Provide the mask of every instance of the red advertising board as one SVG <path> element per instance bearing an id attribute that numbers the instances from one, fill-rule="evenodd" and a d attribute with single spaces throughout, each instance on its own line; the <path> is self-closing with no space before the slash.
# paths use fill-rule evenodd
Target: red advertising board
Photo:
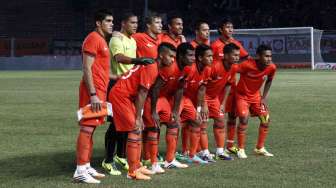
<path id="1" fill-rule="evenodd" d="M 36 55 L 45 55 L 49 53 L 49 39 L 40 39 L 42 38 L 36 39 L 25 39 L 17 38 L 19 39 L 15 39 L 15 56 L 19 56 Z"/>
<path id="2" fill-rule="evenodd" d="M 10 43 L 10 39 L 4 38 L 0 38 L 0 56 L 8 56 L 6 57 L 10 56 L 10 49 L 11 51 Z"/>

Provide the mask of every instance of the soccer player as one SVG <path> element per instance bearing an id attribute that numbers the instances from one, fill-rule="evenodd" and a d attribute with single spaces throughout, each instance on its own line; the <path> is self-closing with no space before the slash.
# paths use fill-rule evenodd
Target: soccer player
<path id="1" fill-rule="evenodd" d="M 201 44 L 210 45 L 209 38 L 209 26 L 207 22 L 201 21 L 196 24 L 195 33 L 196 36 L 195 39 L 190 42 L 194 48 Z"/>
<path id="2" fill-rule="evenodd" d="M 179 110 L 183 94 L 184 80 L 187 75 L 187 69 L 193 62 L 194 57 L 186 57 L 187 49 L 188 45 L 185 43 L 179 46 L 177 50 L 177 63 L 175 60 L 170 67 L 162 67 L 158 77 L 151 89 L 150 96 L 146 101 L 144 111 L 144 123 L 148 131 L 148 135 L 147 139 L 149 144 L 147 149 L 150 151 L 150 155 L 152 166 L 152 171 L 159 173 L 163 173 L 164 171 L 157 162 L 158 146 L 159 141 L 157 137 L 160 128 L 160 124 L 164 124 L 167 126 L 166 133 L 166 154 L 164 168 L 186 168 L 189 166 L 178 162 L 175 158 L 175 153 L 177 145 L 177 138 L 179 126 Z M 171 49 L 175 48 L 171 43 L 160 43 L 171 47 Z"/>
<path id="3" fill-rule="evenodd" d="M 155 174 L 144 166 L 141 166 L 140 162 L 141 154 L 141 133 L 144 126 L 142 117 L 144 104 L 149 90 L 159 74 L 159 68 L 165 66 L 169 66 L 173 61 L 175 54 L 175 52 L 165 45 L 163 43 L 158 49 L 158 56 L 156 63 L 145 66 L 141 65 L 134 66 L 130 71 L 123 76 L 117 82 L 109 94 L 109 98 L 112 103 L 114 120 L 117 131 L 128 131 L 127 148 L 127 158 L 129 166 L 127 177 L 131 179 L 144 180 L 148 180 L 152 179 L 148 175 Z"/>
<path id="4" fill-rule="evenodd" d="M 137 33 L 132 35 L 132 37 L 136 40 L 137 46 L 137 57 L 156 58 L 157 58 L 157 52 L 158 47 L 161 42 L 161 38 L 159 35 L 161 34 L 162 30 L 162 19 L 158 14 L 154 13 L 153 13 L 146 17 L 145 19 L 146 27 L 146 31 L 142 33 Z M 149 163 L 150 155 L 149 151 L 146 150 L 146 147 L 144 147 L 144 154 L 143 159 L 144 157 L 144 162 L 146 165 Z M 144 129 L 143 134 L 144 138 L 148 137 L 147 136 L 147 131 L 145 130 Z M 145 146 L 147 142 L 145 138 L 143 141 L 144 146 Z"/>
<path id="5" fill-rule="evenodd" d="M 218 26 L 218 32 L 220 35 L 216 40 L 212 42 L 211 47 L 213 51 L 214 55 L 214 63 L 221 62 L 224 56 L 223 51 L 224 46 L 230 43 L 233 43 L 237 45 L 240 49 L 240 62 L 248 58 L 248 53 L 243 47 L 240 42 L 233 38 L 233 24 L 230 18 L 224 18 L 220 23 Z M 237 152 L 238 148 L 234 146 L 234 140 L 236 132 L 236 119 L 237 117 L 235 107 L 235 96 L 234 98 L 235 86 L 237 84 L 232 84 L 231 88 L 230 93 L 227 100 L 227 105 L 231 107 L 232 108 L 226 108 L 227 113 L 228 111 L 227 130 L 227 143 L 225 151 L 228 153 L 237 154 Z"/>
<path id="6" fill-rule="evenodd" d="M 159 45 L 162 41 L 161 42 L 161 37 L 157 36 L 162 32 L 162 19 L 159 15 L 152 13 L 154 14 L 152 14 L 145 18 L 146 27 L 146 31 L 142 33 L 136 33 L 131 36 L 136 40 L 137 48 L 137 57 L 157 58 L 157 54 L 158 52 L 157 50 Z"/>
<path id="7" fill-rule="evenodd" d="M 224 121 L 226 101 L 232 84 L 235 84 L 235 76 L 236 70 L 235 66 L 239 61 L 239 56 L 240 50 L 238 46 L 232 43 L 225 45 L 223 51 L 224 57 L 221 63 L 212 64 L 212 70 L 210 78 L 206 87 L 206 95 L 205 100 L 208 106 L 209 112 L 209 118 L 214 118 L 213 131 L 217 148 L 216 151 L 216 158 L 224 160 L 234 160 L 224 151 L 225 133 L 225 125 Z M 200 143 L 202 151 L 200 153 L 201 158 L 206 161 L 213 162 L 213 159 L 208 149 L 207 123 L 201 123 L 201 136 Z"/>
<path id="8" fill-rule="evenodd" d="M 186 42 L 186 40 L 183 34 L 183 21 L 181 17 L 177 16 L 173 16 L 169 18 L 168 25 L 168 33 L 164 33 L 160 34 L 161 40 L 162 42 L 166 42 L 171 44 L 175 46 L 177 48 L 181 43 Z"/>
<path id="9" fill-rule="evenodd" d="M 127 12 L 122 15 L 121 24 L 121 30 L 116 37 L 112 35 L 112 37 L 109 44 L 112 57 L 111 60 L 111 72 L 115 75 L 120 76 L 125 73 L 135 65 L 142 64 L 148 64 L 153 63 L 154 60 L 150 58 L 136 58 L 136 48 L 137 50 L 136 42 L 132 36 L 136 31 L 138 26 L 138 19 L 136 15 L 132 13 Z M 127 132 L 117 132 L 114 125 L 113 120 L 111 120 L 110 126 L 106 132 L 105 137 L 105 150 L 106 152 L 104 161 L 102 162 L 102 166 L 109 174 L 114 175 L 121 175 L 121 172 L 117 168 L 114 162 L 118 163 L 120 165 L 125 169 L 128 170 L 128 166 L 125 153 L 127 138 Z M 108 91 L 109 92 L 114 84 L 115 84 L 116 80 L 110 79 Z M 115 148 L 117 144 L 117 155 L 115 155 Z"/>
<path id="10" fill-rule="evenodd" d="M 224 18 L 220 23 L 218 26 L 218 32 L 220 36 L 214 41 L 212 42 L 211 47 L 213 51 L 214 55 L 214 61 L 222 61 L 223 57 L 224 57 L 223 50 L 223 49 L 226 44 L 233 43 L 237 45 L 240 49 L 240 57 L 241 61 L 247 58 L 248 57 L 248 53 L 243 47 L 240 42 L 233 38 L 233 31 L 234 33 L 233 25 L 232 21 L 228 18 Z"/>
<path id="11" fill-rule="evenodd" d="M 110 74 L 110 56 L 107 44 L 105 38 L 112 33 L 113 25 L 113 18 L 112 13 L 107 10 L 100 10 L 95 15 L 95 21 L 96 29 L 85 38 L 82 48 L 83 64 L 83 77 L 80 83 L 79 92 L 79 107 L 81 108 L 91 103 L 92 111 L 96 112 L 101 110 L 103 104 L 100 104 L 106 100 L 106 95 Z M 104 124 L 104 117 L 99 118 L 82 119 L 79 123 L 80 129 L 77 141 L 76 157 L 77 167 L 73 177 L 76 182 L 93 183 L 99 183 L 101 182 L 95 178 L 102 178 L 106 176 L 98 172 L 90 166 L 90 161 L 93 149 L 93 134 L 97 126 Z"/>
<path id="12" fill-rule="evenodd" d="M 238 158 L 247 158 L 245 151 L 246 131 L 248 122 L 248 118 L 251 112 L 251 116 L 258 116 L 260 121 L 258 141 L 254 150 L 256 154 L 266 156 L 274 156 L 265 149 L 264 144 L 268 131 L 270 121 L 269 117 L 269 113 L 267 105 L 267 101 L 269 93 L 270 88 L 276 71 L 276 66 L 272 62 L 272 51 L 270 47 L 265 45 L 259 45 L 256 51 L 256 60 L 250 58 L 238 65 L 238 71 L 240 74 L 240 78 L 236 89 L 236 93 L 237 113 L 239 117 L 238 136 L 238 147 L 239 149 L 237 154 Z M 261 89 L 263 85 L 265 85 L 261 96 Z"/>
<path id="13" fill-rule="evenodd" d="M 188 162 L 192 163 L 193 162 L 203 164 L 209 163 L 203 160 L 196 155 L 197 149 L 200 139 L 200 123 L 208 121 L 208 109 L 205 100 L 206 86 L 209 79 L 210 79 L 212 59 L 212 51 L 210 46 L 204 45 L 198 45 L 195 51 L 195 55 L 196 63 L 192 64 L 190 72 L 186 80 L 186 84 L 183 95 L 184 95 L 182 110 L 181 115 L 181 122 L 186 126 L 185 131 L 189 131 L 189 147 Z M 190 49 L 193 49 L 192 45 L 189 43 Z M 187 151 L 183 151 L 184 153 Z"/>

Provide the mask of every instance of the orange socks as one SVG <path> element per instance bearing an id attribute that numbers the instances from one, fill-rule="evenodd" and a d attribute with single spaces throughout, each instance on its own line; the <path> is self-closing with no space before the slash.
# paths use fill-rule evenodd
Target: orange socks
<path id="1" fill-rule="evenodd" d="M 270 124 L 266 123 L 261 123 L 259 127 L 259 134 L 257 143 L 256 148 L 259 149 L 263 147 L 264 147 L 264 145 L 268 132 L 269 127 L 268 125 Z"/>
<path id="2" fill-rule="evenodd" d="M 80 131 L 77 139 L 76 154 L 77 165 L 83 165 L 90 162 L 91 157 L 92 153 L 93 145 L 92 136 L 95 128 L 93 127 L 83 127 L 83 125 L 80 129 Z"/>
<path id="3" fill-rule="evenodd" d="M 219 148 L 224 148 L 225 136 L 225 126 L 223 122 L 215 122 L 213 126 L 213 130 L 216 143 L 216 147 Z"/>
<path id="4" fill-rule="evenodd" d="M 239 124 L 238 129 L 238 148 L 242 149 L 245 148 L 246 136 L 246 134 L 247 124 Z"/>
<path id="5" fill-rule="evenodd" d="M 140 167 L 141 146 L 141 141 L 140 132 L 134 131 L 128 133 L 127 146 L 127 159 L 129 166 L 129 172 L 132 173 Z"/>
<path id="6" fill-rule="evenodd" d="M 158 148 L 158 133 L 154 131 L 148 131 L 147 134 L 147 140 L 146 145 L 147 143 L 146 147 L 147 145 L 146 151 L 149 151 L 150 155 L 150 159 L 152 164 L 153 164 L 157 162 Z"/>
<path id="7" fill-rule="evenodd" d="M 187 152 L 188 151 L 189 141 L 190 133 L 189 126 L 186 122 L 182 128 L 181 135 L 182 133 L 182 152 L 183 154 Z"/>
<path id="8" fill-rule="evenodd" d="M 143 159 L 146 160 L 150 159 L 150 151 L 146 148 L 150 148 L 150 145 L 147 141 L 148 135 L 147 137 L 148 131 L 146 130 L 145 129 L 142 133 L 143 145 L 143 149 L 142 147 L 143 151 Z"/>
<path id="9" fill-rule="evenodd" d="M 174 160 L 175 156 L 176 149 L 177 145 L 178 127 L 178 125 L 176 124 L 169 124 L 167 125 L 166 134 L 166 157 L 165 157 L 167 162 L 170 162 Z"/>
<path id="10" fill-rule="evenodd" d="M 236 123 L 234 122 L 229 122 L 228 120 L 227 125 L 227 146 L 225 147 L 230 148 L 234 146 L 234 142 L 236 131 Z"/>
<path id="11" fill-rule="evenodd" d="M 208 144 L 209 146 L 208 142 L 207 127 L 207 123 L 202 123 L 200 126 L 200 132 L 201 130 L 200 134 L 201 132 L 200 136 L 200 140 L 199 144 L 197 148 L 197 152 L 199 152 L 199 151 L 208 149 Z"/>
<path id="12" fill-rule="evenodd" d="M 199 127 L 190 127 L 190 139 L 189 152 L 189 156 L 190 158 L 194 157 L 194 156 L 196 153 L 197 149 L 200 139 L 200 132 L 201 128 Z"/>

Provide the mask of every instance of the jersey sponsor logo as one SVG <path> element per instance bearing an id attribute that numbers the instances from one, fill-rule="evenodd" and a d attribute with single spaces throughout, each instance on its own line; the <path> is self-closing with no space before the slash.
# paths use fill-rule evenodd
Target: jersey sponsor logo
<path id="1" fill-rule="evenodd" d="M 217 54 L 221 57 L 223 57 L 225 55 L 222 53 Z"/>
<path id="2" fill-rule="evenodd" d="M 150 48 L 153 47 L 154 47 L 154 45 L 149 43 L 147 43 L 146 46 Z"/>

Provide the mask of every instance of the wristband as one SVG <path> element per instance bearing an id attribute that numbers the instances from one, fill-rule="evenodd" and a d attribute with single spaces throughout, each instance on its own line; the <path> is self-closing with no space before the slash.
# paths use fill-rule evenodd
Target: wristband
<path id="1" fill-rule="evenodd" d="M 197 112 L 201 112 L 201 106 L 198 106 L 197 108 Z"/>
<path id="2" fill-rule="evenodd" d="M 92 93 L 90 93 L 90 96 L 95 96 L 96 94 L 96 92 Z"/>

